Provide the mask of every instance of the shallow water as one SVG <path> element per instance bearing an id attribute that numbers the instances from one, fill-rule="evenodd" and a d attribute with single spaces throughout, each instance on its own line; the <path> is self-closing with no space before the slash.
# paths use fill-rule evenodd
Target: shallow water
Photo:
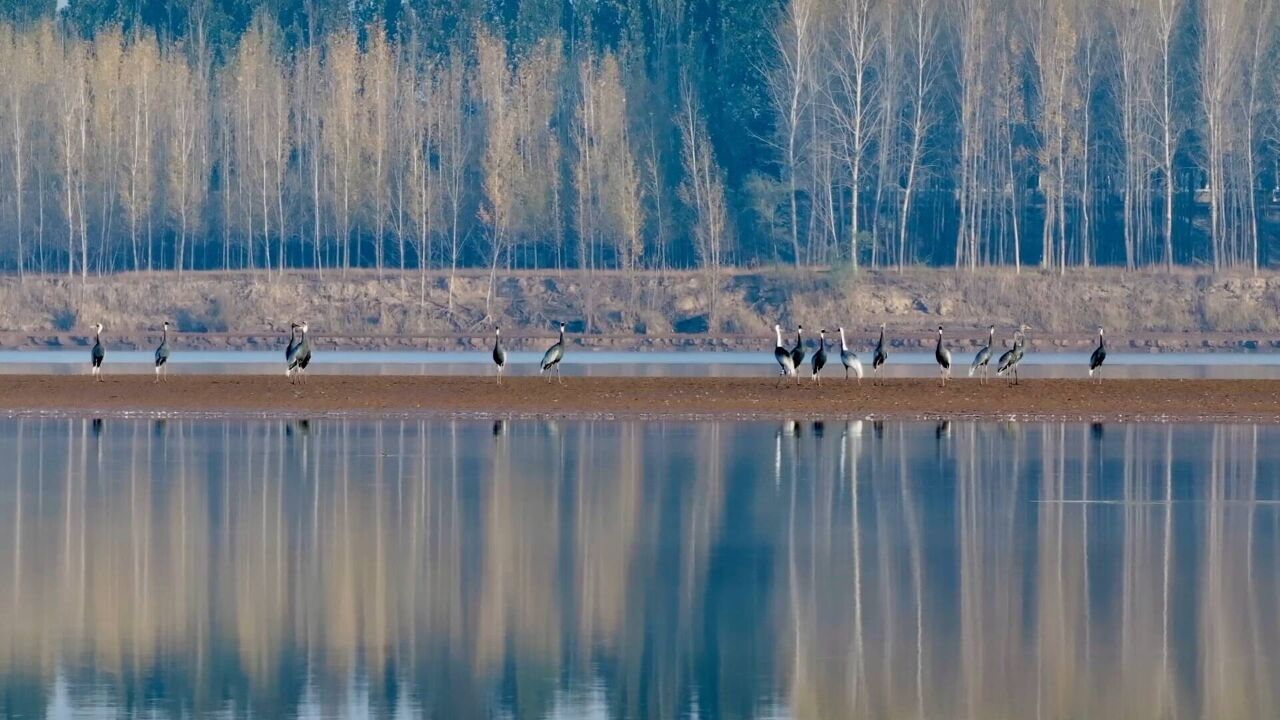
<path id="1" fill-rule="evenodd" d="M 1267 426 L 920 423 L 361 422 L 337 420 L 293 422 L 16 419 L 0 421 L 0 462 L 13 469 L 0 484 L 0 709 L 8 717 L 124 716 L 664 718 L 1027 717 L 1275 717 L 1280 708 L 1280 428 Z"/>
<path id="2" fill-rule="evenodd" d="M 771 353 L 756 352 L 575 350 L 571 347 L 562 366 L 565 376 L 601 376 L 773 377 L 778 370 Z M 1109 378 L 1280 379 L 1280 353 L 1263 352 L 1165 353 L 1112 352 L 1108 356 L 1104 370 Z M 316 351 L 310 374 L 365 374 L 369 375 L 446 374 L 469 375 L 494 372 L 488 351 Z M 283 372 L 283 351 L 174 351 L 170 373 L 227 374 L 278 374 Z M 0 374 L 88 374 L 88 350 L 0 350 Z M 1077 353 L 1029 352 L 1021 367 L 1022 377 L 1085 377 L 1090 351 Z M 935 377 L 938 369 L 932 352 L 894 352 L 883 372 L 888 377 Z M 152 373 L 154 355 L 149 351 L 110 351 L 105 373 Z M 509 352 L 509 375 L 537 375 L 541 352 Z M 972 353 L 956 351 L 954 376 L 966 376 Z M 843 377 L 838 354 L 831 350 L 825 377 Z M 869 374 L 870 353 L 861 358 Z M 805 375 L 811 363 L 806 359 Z"/>

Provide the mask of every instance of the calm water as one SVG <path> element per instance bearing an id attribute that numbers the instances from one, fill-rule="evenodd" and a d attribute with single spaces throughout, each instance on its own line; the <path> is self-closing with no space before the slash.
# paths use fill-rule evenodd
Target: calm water
<path id="1" fill-rule="evenodd" d="M 773 377 L 778 369 L 771 352 L 651 351 L 609 351 L 570 348 L 563 365 L 565 375 L 645 376 Z M 1145 353 L 1110 351 L 1104 368 L 1108 378 L 1280 379 L 1280 352 Z M 310 374 L 361 374 L 372 375 L 493 373 L 489 351 L 332 351 L 317 348 Z M 177 351 L 170 362 L 171 373 L 234 374 L 282 374 L 284 351 Z M 0 350 L 0 373 L 87 374 L 89 353 L 85 350 Z M 1022 377 L 1084 377 L 1091 349 L 1074 353 L 1030 351 L 1020 368 Z M 934 353 L 895 351 L 883 372 L 889 377 L 937 377 Z M 108 351 L 106 373 L 152 373 L 153 351 Z M 510 352 L 508 375 L 536 375 L 542 352 Z M 964 376 L 975 351 L 955 351 L 958 376 Z M 832 348 L 826 377 L 843 376 L 837 351 Z M 860 355 L 869 374 L 870 351 Z"/>
<path id="2" fill-rule="evenodd" d="M 1206 425 L 613 423 L 609 422 L 283 422 L 30 419 L 0 422 L 0 582 L 0 712 L 9 717 L 226 716 L 501 718 L 997 718 L 1262 718 L 1280 713 L 1280 428 Z"/>

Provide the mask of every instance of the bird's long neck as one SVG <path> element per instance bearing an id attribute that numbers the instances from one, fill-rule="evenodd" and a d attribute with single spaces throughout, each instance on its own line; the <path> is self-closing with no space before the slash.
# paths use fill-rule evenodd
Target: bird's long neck
<path id="1" fill-rule="evenodd" d="M 884 344 L 884 337 L 885 331 L 883 327 L 881 327 L 878 344 L 882 348 Z"/>
<path id="2" fill-rule="evenodd" d="M 563 344 L 565 336 L 565 330 L 563 326 L 560 328 L 559 337 L 559 341 L 562 345 Z"/>
<path id="3" fill-rule="evenodd" d="M 167 343 L 168 329 L 167 325 L 162 328 L 162 343 Z"/>
<path id="4" fill-rule="evenodd" d="M 1102 331 L 1100 331 L 1098 336 L 1099 340 L 1099 346 L 1100 348 L 1104 347 L 1104 336 Z"/>
<path id="5" fill-rule="evenodd" d="M 801 331 L 799 330 L 797 331 L 796 342 L 797 346 L 801 345 L 802 343 Z"/>
<path id="6" fill-rule="evenodd" d="M 841 342 L 841 346 L 842 352 L 847 351 L 847 345 L 843 328 L 840 331 Z"/>
<path id="7" fill-rule="evenodd" d="M 943 346 L 943 334 L 940 329 L 938 332 L 938 337 L 937 341 L 936 350 L 940 352 Z"/>
<path id="8" fill-rule="evenodd" d="M 775 331 L 777 343 L 776 347 L 783 347 L 783 342 L 781 334 L 779 327 L 775 327 Z"/>
<path id="9" fill-rule="evenodd" d="M 100 344 L 100 334 L 101 330 L 95 329 L 95 344 Z"/>

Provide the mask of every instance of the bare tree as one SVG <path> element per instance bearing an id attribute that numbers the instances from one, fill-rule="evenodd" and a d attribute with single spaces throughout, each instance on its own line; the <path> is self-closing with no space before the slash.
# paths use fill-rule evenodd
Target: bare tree
<path id="1" fill-rule="evenodd" d="M 789 0 L 773 33 L 777 64 L 766 75 L 770 100 L 777 118 L 775 144 L 782 150 L 785 181 L 788 185 L 789 229 L 794 264 L 801 265 L 800 225 L 798 204 L 800 189 L 798 179 L 804 171 L 802 164 L 807 156 L 808 144 L 812 139 L 813 108 L 817 93 L 816 66 L 821 41 L 818 26 L 818 0 Z"/>
<path id="2" fill-rule="evenodd" d="M 187 268 L 187 244 L 200 219 L 202 207 L 207 195 L 208 173 L 200 164 L 202 153 L 200 146 L 205 140 L 204 125 L 207 118 L 205 104 L 207 96 L 204 80 L 185 63 L 171 61 L 167 73 L 169 84 L 169 110 L 171 117 L 166 157 L 169 172 L 168 183 L 169 210 L 178 220 L 178 240 L 173 266 L 180 274 Z"/>
<path id="3" fill-rule="evenodd" d="M 850 191 L 850 260 L 855 268 L 859 265 L 859 241 L 862 225 L 860 213 L 868 152 L 874 141 L 876 124 L 880 119 L 876 95 L 879 89 L 874 81 L 879 49 L 879 19 L 876 12 L 876 0 L 847 0 L 839 18 L 832 49 L 833 87 L 831 91 L 831 104 L 841 130 L 841 147 L 849 175 Z"/>
<path id="4" fill-rule="evenodd" d="M 1176 181 L 1175 159 L 1181 142 L 1181 127 L 1175 109 L 1177 79 L 1174 74 L 1178 24 L 1182 11 L 1183 0 L 1151 0 L 1155 5 L 1156 35 L 1156 52 L 1160 70 L 1156 79 L 1154 120 L 1156 125 L 1160 167 L 1163 178 L 1163 234 L 1164 261 L 1166 268 L 1171 270 L 1173 265 L 1174 204 Z"/>
<path id="5" fill-rule="evenodd" d="M 471 161 L 473 143 L 464 110 L 470 86 L 467 63 L 455 54 L 445 69 L 439 85 L 439 132 L 440 142 L 439 165 L 447 223 L 447 238 L 450 267 L 449 290 L 449 312 L 453 313 L 454 286 L 462 248 L 462 212 L 467 203 L 468 183 L 467 168 Z"/>
<path id="6" fill-rule="evenodd" d="M 978 262 L 978 206 L 981 201 L 981 189 L 978 175 L 984 135 L 983 128 L 985 121 L 983 110 L 985 29 L 987 24 L 988 0 L 956 0 L 953 6 L 953 23 L 957 37 L 956 44 L 955 73 L 958 86 L 958 131 L 960 143 L 957 172 L 958 178 L 958 220 L 955 257 L 955 266 L 976 269 Z"/>
<path id="7" fill-rule="evenodd" d="M 1156 64 L 1155 41 L 1156 19 L 1150 3 L 1136 3 L 1131 6 L 1124 4 L 1109 5 L 1111 26 L 1115 37 L 1115 62 L 1111 65 L 1116 97 L 1115 106 L 1119 134 L 1116 139 L 1121 152 L 1121 216 L 1125 265 L 1127 269 L 1134 269 L 1139 261 L 1141 250 L 1145 245 L 1142 234 L 1144 225 L 1141 218 L 1151 210 L 1146 202 L 1148 186 L 1148 141 L 1154 131 L 1150 128 L 1151 113 L 1148 108 L 1149 98 L 1154 82 L 1153 69 Z"/>
<path id="8" fill-rule="evenodd" d="M 1074 79 L 1076 49 L 1079 39 L 1075 24 L 1074 0 L 1049 0 L 1040 4 L 1037 0 L 1028 15 L 1027 23 L 1032 41 L 1032 53 L 1036 66 L 1039 103 L 1036 116 L 1039 137 L 1041 180 L 1045 201 L 1041 265 L 1065 270 L 1067 254 L 1067 218 L 1066 205 L 1071 147 L 1077 127 L 1076 116 L 1080 103 L 1077 86 Z"/>
<path id="9" fill-rule="evenodd" d="M 1246 16 L 1246 53 L 1244 100 L 1240 111 L 1243 115 L 1242 122 L 1243 146 L 1239 153 L 1243 158 L 1244 191 L 1247 205 L 1246 229 L 1248 246 L 1247 250 L 1252 271 L 1257 274 L 1259 268 L 1259 238 L 1260 234 L 1257 201 L 1257 156 L 1260 150 L 1257 128 L 1258 115 L 1262 101 L 1261 94 L 1267 80 L 1263 73 L 1272 66 L 1267 54 L 1271 46 L 1274 27 L 1274 0 L 1255 0 Z"/>
<path id="10" fill-rule="evenodd" d="M 1212 261 L 1215 269 L 1236 264 L 1240 259 L 1228 226 L 1226 212 L 1227 158 L 1229 151 L 1229 128 L 1231 104 L 1238 89 L 1239 54 L 1244 30 L 1243 22 L 1249 16 L 1245 11 L 1245 3 L 1240 0 L 1204 0 L 1198 67 L 1201 95 L 1201 109 L 1205 120 L 1204 135 L 1205 168 L 1208 175 Z"/>
<path id="11" fill-rule="evenodd" d="M 325 157 L 332 179 L 330 206 L 336 224 L 343 274 L 352 266 L 353 220 L 359 187 L 359 142 L 358 138 L 359 86 L 359 61 L 356 37 L 351 31 L 344 30 L 335 34 L 329 41 L 325 58 L 326 77 L 325 81 L 326 97 L 323 107 L 322 125 Z"/>
<path id="12" fill-rule="evenodd" d="M 690 81 L 685 78 L 681 84 L 681 105 L 679 121 L 683 148 L 685 178 L 681 186 L 681 196 L 694 213 L 694 232 L 695 246 L 701 266 L 708 271 L 710 291 L 709 327 L 713 332 L 717 325 L 720 276 L 728 230 L 728 218 L 723 177 L 713 152 L 709 135 Z"/>
<path id="13" fill-rule="evenodd" d="M 938 39 L 938 25 L 934 0 L 911 0 L 908 18 L 908 73 L 910 85 L 907 107 L 907 147 L 905 165 L 905 176 L 899 219 L 896 263 L 899 270 L 905 267 L 907 259 L 907 248 L 913 201 L 922 170 L 927 137 L 933 126 L 935 114 L 933 99 L 938 72 L 935 56 Z"/>

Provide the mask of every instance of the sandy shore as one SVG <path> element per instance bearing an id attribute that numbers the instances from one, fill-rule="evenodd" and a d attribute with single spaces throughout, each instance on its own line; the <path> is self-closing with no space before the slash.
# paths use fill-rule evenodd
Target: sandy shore
<path id="1" fill-rule="evenodd" d="M 339 414 L 390 416 L 429 414 L 529 417 L 810 418 L 871 417 L 929 418 L 948 417 L 1103 420 L 1214 420 L 1280 423 L 1280 380 L 1111 380 L 1097 385 L 1083 380 L 1025 380 L 1015 387 L 998 380 L 983 386 L 970 379 L 953 381 L 943 390 L 935 380 L 899 379 L 880 384 L 829 379 L 820 386 L 809 383 L 780 385 L 767 378 L 566 378 L 562 384 L 527 377 L 509 378 L 499 387 L 492 378 L 444 376 L 312 376 L 305 385 L 291 385 L 283 376 L 173 376 L 168 383 L 156 384 L 148 376 L 110 376 L 98 384 L 86 376 L 0 376 L 0 412 L 12 414 L 41 413 L 105 414 L 258 415 L 285 416 Z"/>

